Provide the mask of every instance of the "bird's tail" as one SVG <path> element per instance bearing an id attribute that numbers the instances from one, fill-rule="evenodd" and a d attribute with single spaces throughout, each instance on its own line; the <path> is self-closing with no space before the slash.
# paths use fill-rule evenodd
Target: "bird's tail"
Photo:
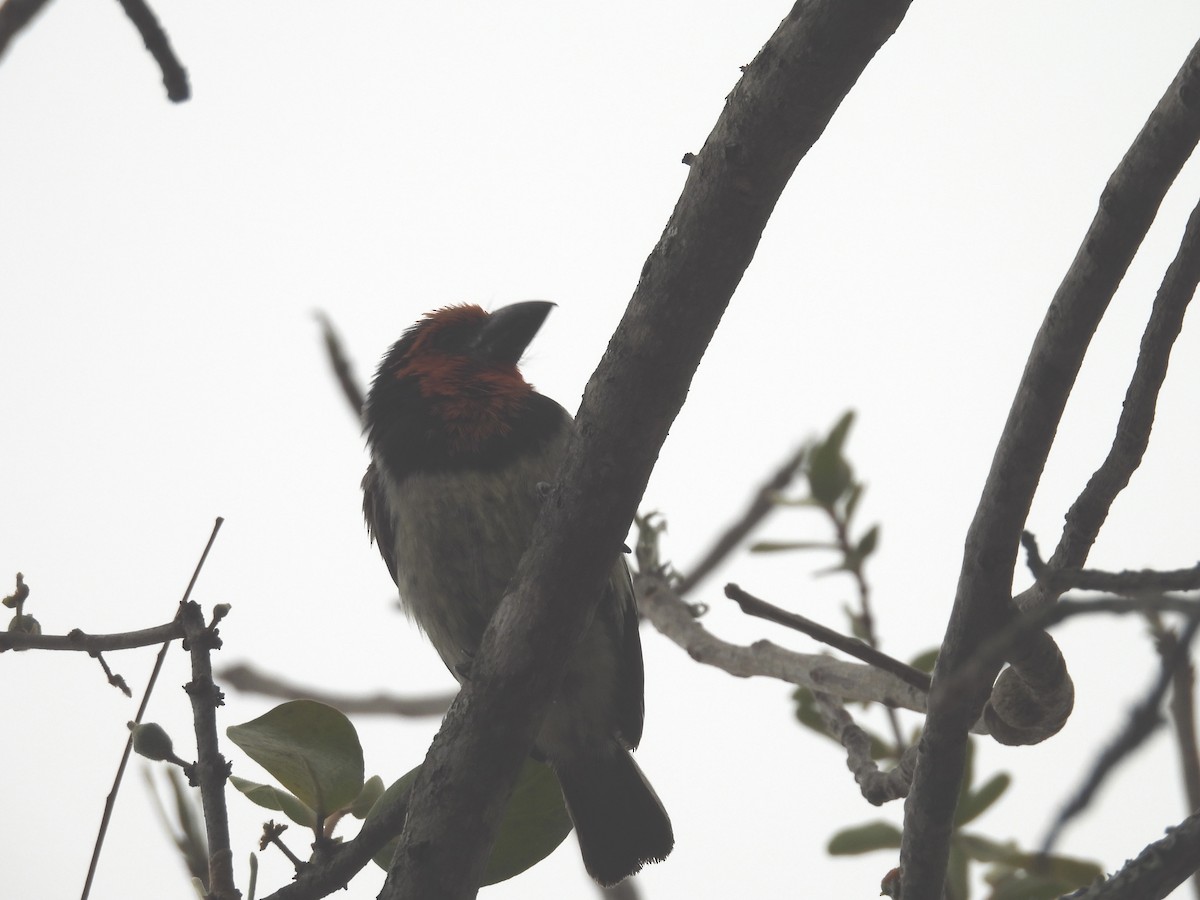
<path id="1" fill-rule="evenodd" d="M 671 823 L 658 797 L 628 751 L 614 741 L 597 752 L 556 769 L 567 808 L 574 823 L 584 863 L 589 874 L 602 885 L 611 886 L 640 870 L 645 863 L 663 861 L 673 848 L 674 838 Z"/>

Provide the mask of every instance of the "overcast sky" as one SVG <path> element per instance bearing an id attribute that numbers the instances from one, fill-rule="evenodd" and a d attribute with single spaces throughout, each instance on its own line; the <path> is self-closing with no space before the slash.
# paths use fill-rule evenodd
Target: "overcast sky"
<path id="1" fill-rule="evenodd" d="M 422 693 L 453 686 L 432 649 L 394 608 L 392 584 L 360 521 L 361 436 L 326 368 L 313 311 L 322 309 L 339 325 L 361 377 L 419 314 L 446 303 L 552 299 L 559 304 L 530 350 L 525 371 L 539 388 L 573 410 L 685 181 L 684 152 L 699 150 L 740 73 L 788 10 L 787 2 L 349 4 L 160 2 L 156 8 L 192 80 L 194 100 L 168 104 L 156 68 L 117 4 L 56 0 L 0 60 L 0 422 L 0 594 L 21 570 L 33 590 L 29 608 L 48 632 L 130 630 L 170 620 L 216 515 L 228 519 L 194 595 L 202 604 L 232 603 L 218 664 L 249 661 L 291 679 L 346 691 Z M 942 639 L 966 531 L 1033 333 L 1093 214 L 1104 183 L 1200 33 L 1200 6 L 1191 0 L 975 3 L 925 0 L 878 55 L 786 190 L 668 440 L 642 506 L 668 515 L 667 554 L 685 571 L 791 448 L 857 409 L 848 451 L 869 488 L 859 516 L 882 525 L 881 549 L 869 569 L 884 649 L 907 659 Z M 641 879 L 647 897 L 873 897 L 894 856 L 832 861 L 823 846 L 834 830 L 878 817 L 900 822 L 900 803 L 876 811 L 862 801 L 837 748 L 794 725 L 787 685 L 708 670 L 646 626 L 647 722 L 639 760 L 674 818 L 678 849 Z M 135 705 L 108 686 L 86 655 L 27 653 L 0 657 L 5 895 L 66 898 L 79 894 L 100 814 Z M 1156 669 L 1142 623 L 1092 619 L 1058 630 L 1077 689 L 1076 713 L 1058 738 L 1030 749 L 981 744 L 977 772 L 1012 771 L 1016 784 L 975 830 L 1031 848 Z M 1052 548 L 1065 510 L 1106 452 L 1152 296 L 1200 188 L 1194 160 L 1170 195 L 1094 342 L 1028 524 Z M 1114 569 L 1194 565 L 1197 551 L 1200 348 L 1194 317 L 1176 347 L 1149 454 L 1099 540 L 1090 564 Z M 1114 869 L 1186 813 L 1174 750 L 1164 731 L 1107 785 L 1091 819 L 1067 831 L 1061 848 Z M 826 557 L 740 555 L 701 589 L 710 630 L 733 642 L 768 639 L 810 653 L 812 641 L 745 618 L 719 594 L 725 580 L 839 628 L 850 582 L 810 577 Z M 134 766 L 122 790 L 93 897 L 188 897 L 188 888 Z M 421 759 L 438 722 L 362 722 L 368 772 L 392 781 Z M 593 896 L 571 839 L 544 864 L 484 897 Z M 184 654 L 173 648 L 148 712 L 192 755 Z M 811 512 L 786 511 L 761 529 L 760 537 L 818 540 L 826 535 Z M 261 811 L 232 798 L 235 853 L 242 886 Z M 110 655 L 140 697 L 153 652 Z M 230 693 L 221 726 L 253 719 L 272 704 Z M 260 895 L 289 878 L 285 862 L 264 855 Z M 341 897 L 374 898 L 383 872 L 370 869 Z M 227 745 L 237 775 L 263 777 L 255 765 Z"/>

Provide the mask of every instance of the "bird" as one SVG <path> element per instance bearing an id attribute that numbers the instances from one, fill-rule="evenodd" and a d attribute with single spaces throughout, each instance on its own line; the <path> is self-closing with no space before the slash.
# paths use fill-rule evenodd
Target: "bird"
<path id="1" fill-rule="evenodd" d="M 473 656 L 530 540 L 548 486 L 553 482 L 575 424 L 568 411 L 526 382 L 517 365 L 555 304 L 538 300 L 513 303 L 488 312 L 476 304 L 451 305 L 429 312 L 403 333 L 382 358 L 364 404 L 363 423 L 371 461 L 361 484 L 367 528 L 398 588 L 401 604 L 427 636 L 449 670 L 461 684 L 469 680 Z M 675 845 L 672 824 L 659 798 L 631 755 L 643 736 L 644 678 L 636 600 L 626 562 L 618 555 L 598 607 L 573 654 L 534 742 L 533 755 L 555 770 L 589 876 L 602 885 L 613 886 L 651 862 L 663 861 Z"/>

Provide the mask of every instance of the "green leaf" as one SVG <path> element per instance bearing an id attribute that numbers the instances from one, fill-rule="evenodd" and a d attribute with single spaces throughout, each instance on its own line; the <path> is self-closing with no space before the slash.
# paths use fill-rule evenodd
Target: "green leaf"
<path id="1" fill-rule="evenodd" d="M 967 900 L 969 896 L 968 858 L 956 841 L 952 838 L 949 849 L 946 877 L 948 891 L 948 895 L 956 900 Z"/>
<path id="2" fill-rule="evenodd" d="M 956 826 L 962 826 L 972 821 L 988 809 L 1007 789 L 1012 781 L 1008 773 L 1001 772 L 993 776 L 978 789 L 970 792 L 960 800 L 955 819 Z"/>
<path id="3" fill-rule="evenodd" d="M 841 746 L 840 742 L 830 734 L 815 705 L 815 699 L 811 691 L 804 687 L 797 687 L 793 692 L 792 697 L 796 704 L 795 715 L 799 723 Z M 872 759 L 888 759 L 897 757 L 895 747 L 864 727 L 864 732 L 870 740 Z"/>
<path id="4" fill-rule="evenodd" d="M 932 674 L 938 655 L 940 651 L 940 647 L 936 647 L 923 652 L 910 660 L 910 665 L 919 670 L 928 674 Z"/>
<path id="5" fill-rule="evenodd" d="M 971 858 L 981 862 L 999 864 L 1012 868 L 1022 868 L 1028 859 L 1027 854 L 1022 853 L 1014 841 L 1002 842 L 978 835 L 962 832 L 954 836 L 960 846 Z"/>
<path id="6" fill-rule="evenodd" d="M 834 426 L 829 435 L 823 443 L 831 448 L 840 454 L 847 435 L 855 417 L 855 412 L 852 410 L 847 410 Z"/>
<path id="7" fill-rule="evenodd" d="M 826 851 L 831 855 L 854 855 L 886 849 L 899 849 L 901 841 L 901 830 L 890 823 L 879 821 L 838 831 L 830 840 Z"/>
<path id="8" fill-rule="evenodd" d="M 848 462 L 841 456 L 840 451 L 825 444 L 820 444 L 810 453 L 807 474 L 811 496 L 821 507 L 832 508 L 836 502 L 852 484 L 852 471 Z"/>
<path id="9" fill-rule="evenodd" d="M 877 549 L 879 534 L 879 525 L 873 525 L 860 540 L 854 550 L 854 554 L 860 561 L 865 559 Z"/>
<path id="10" fill-rule="evenodd" d="M 1044 857 L 1036 856 L 1037 871 L 1044 873 L 1066 885 L 1065 891 L 1069 891 L 1090 884 L 1105 874 L 1104 868 L 1097 863 L 1072 857 L 1054 856 Z"/>
<path id="11" fill-rule="evenodd" d="M 1049 900 L 1086 886 L 1103 877 L 1103 868 L 1091 862 L 1063 857 L 1042 858 L 1036 854 L 1021 854 L 1029 864 L 1027 869 L 1005 872 L 990 872 L 985 878 L 995 887 L 988 900 Z"/>
<path id="12" fill-rule="evenodd" d="M 563 801 L 557 778 L 549 766 L 530 759 L 525 762 L 499 827 L 497 838 L 485 870 L 482 886 L 500 882 L 516 876 L 548 856 L 570 833 L 572 824 Z M 419 766 L 391 785 L 368 814 L 364 827 L 377 815 L 399 803 L 407 803 L 408 793 L 419 771 Z M 377 865 L 387 870 L 395 851 L 395 838 L 373 857 Z"/>
<path id="13" fill-rule="evenodd" d="M 231 785 L 257 805 L 270 810 L 282 812 L 295 823 L 306 828 L 316 828 L 316 815 L 313 810 L 293 795 L 274 786 L 262 784 L 234 776 L 230 776 L 229 781 Z"/>
<path id="14" fill-rule="evenodd" d="M 358 796 L 354 801 L 349 812 L 356 818 L 363 820 L 384 792 L 384 785 L 380 776 L 376 775 L 366 781 Z"/>
<path id="15" fill-rule="evenodd" d="M 249 873 L 248 900 L 255 900 L 256 892 L 258 869 L 258 862 L 256 854 L 251 852 L 249 859 Z"/>
<path id="16" fill-rule="evenodd" d="M 823 721 L 816 709 L 814 696 L 808 688 L 798 687 L 793 692 L 792 696 L 796 704 L 795 715 L 800 724 L 824 736 L 829 737 Z"/>
<path id="17" fill-rule="evenodd" d="M 995 863 L 1008 869 L 1013 873 L 1024 873 L 1045 883 L 1051 883 L 1061 887 L 1061 892 L 1067 892 L 1086 885 L 1103 876 L 1104 870 L 1099 864 L 1086 860 L 1062 856 L 1043 856 L 1037 853 L 1020 851 L 1014 843 L 1000 844 L 976 835 L 962 835 L 974 858 Z M 996 884 L 1001 884 L 1007 876 L 1002 873 L 999 877 L 989 874 L 989 880 Z"/>
<path id="18" fill-rule="evenodd" d="M 230 739 L 322 819 L 337 810 L 350 805 L 363 789 L 364 769 L 362 749 L 354 727 L 342 713 L 330 706 L 311 700 L 297 700 L 282 704 L 253 721 L 229 727 L 227 733 Z"/>
<path id="19" fill-rule="evenodd" d="M 847 527 L 850 525 L 857 508 L 858 504 L 865 489 L 863 485 L 860 483 L 854 485 L 847 494 L 844 507 L 844 521 Z"/>

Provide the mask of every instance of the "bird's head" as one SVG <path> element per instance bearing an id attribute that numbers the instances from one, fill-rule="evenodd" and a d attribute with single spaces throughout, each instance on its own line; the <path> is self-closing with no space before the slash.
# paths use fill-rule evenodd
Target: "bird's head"
<path id="1" fill-rule="evenodd" d="M 374 446 L 388 445 L 410 457 L 415 453 L 441 459 L 477 454 L 511 429 L 533 394 L 533 388 L 522 376 L 516 365 L 554 305 L 545 301 L 525 301 L 487 312 L 477 305 L 452 305 L 427 314 L 403 334 L 380 363 L 366 402 L 364 418 L 368 441 Z"/>

